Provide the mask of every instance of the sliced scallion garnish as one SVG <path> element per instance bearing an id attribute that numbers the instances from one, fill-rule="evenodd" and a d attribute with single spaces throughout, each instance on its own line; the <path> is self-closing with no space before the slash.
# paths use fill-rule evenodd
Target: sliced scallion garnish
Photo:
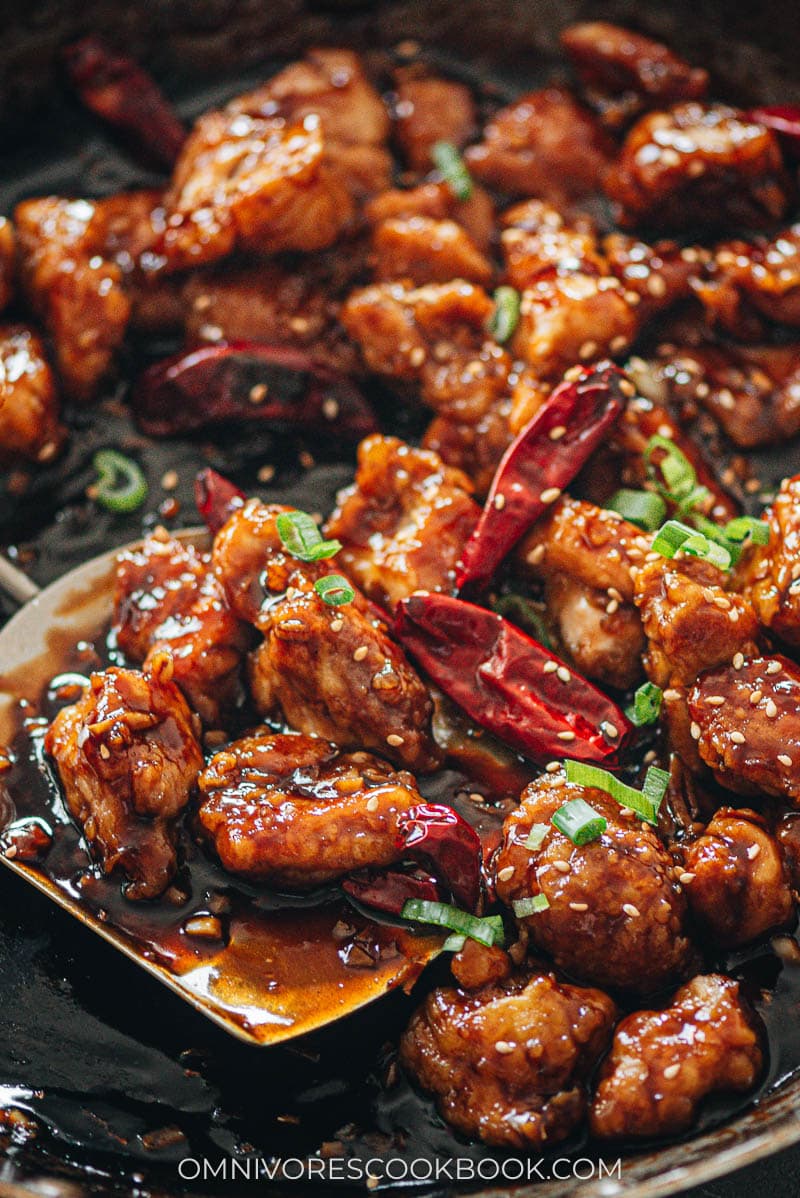
<path id="1" fill-rule="evenodd" d="M 517 327 L 520 318 L 521 300 L 519 292 L 514 288 L 505 285 L 499 287 L 494 291 L 493 298 L 495 306 L 488 324 L 488 331 L 497 343 L 504 344 L 511 338 Z"/>
<path id="2" fill-rule="evenodd" d="M 765 521 L 747 516 L 741 516 L 732 519 L 724 527 L 724 535 L 729 541 L 740 542 L 749 539 L 752 543 L 760 545 L 768 545 L 770 537 L 770 525 Z"/>
<path id="3" fill-rule="evenodd" d="M 443 180 L 455 198 L 460 201 L 466 201 L 471 197 L 473 189 L 472 179 L 458 149 L 453 143 L 445 141 L 436 141 L 431 150 L 431 157 Z"/>
<path id="4" fill-rule="evenodd" d="M 416 922 L 444 927 L 488 946 L 503 945 L 505 937 L 501 916 L 478 917 L 448 904 L 429 900 L 417 899 L 407 899 L 403 907 L 402 914 L 403 918 Z"/>
<path id="5" fill-rule="evenodd" d="M 289 554 L 303 561 L 315 561 L 333 557 L 342 547 L 338 540 L 324 540 L 316 523 L 309 514 L 301 511 L 282 512 L 277 516 L 276 523 L 278 534 L 284 547 Z"/>
<path id="6" fill-rule="evenodd" d="M 464 934 L 453 933 L 448 936 L 442 945 L 441 951 L 457 953 L 463 949 L 467 938 Z"/>
<path id="7" fill-rule="evenodd" d="M 543 823 L 536 823 L 532 825 L 529 833 L 524 842 L 524 847 L 534 851 L 539 851 L 550 830 L 550 825 Z"/>
<path id="8" fill-rule="evenodd" d="M 672 558 L 680 551 L 707 561 L 722 570 L 729 570 L 732 559 L 730 550 L 704 533 L 699 532 L 676 520 L 669 520 L 659 530 L 652 544 L 652 549 L 665 557 Z"/>
<path id="9" fill-rule="evenodd" d="M 140 466 L 132 459 L 113 449 L 105 449 L 94 453 L 93 466 L 98 476 L 95 492 L 96 501 L 108 510 L 117 513 L 129 513 L 139 508 L 148 496 L 148 486 L 145 476 Z"/>
<path id="10" fill-rule="evenodd" d="M 314 584 L 314 589 L 327 605 L 334 606 L 341 606 L 351 603 L 355 597 L 355 591 L 343 575 L 331 574 L 318 579 Z"/>
<path id="11" fill-rule="evenodd" d="M 602 816 L 585 800 L 578 798 L 564 803 L 551 817 L 552 824 L 576 845 L 580 846 L 598 838 L 607 827 L 607 820 Z"/>
<path id="12" fill-rule="evenodd" d="M 665 795 L 669 779 L 669 773 L 654 766 L 649 767 L 641 791 L 627 785 L 614 775 L 599 767 L 567 759 L 564 764 L 567 781 L 581 785 L 602 790 L 607 793 L 622 806 L 634 811 L 641 819 L 653 825 L 657 824 L 659 807 Z"/>
<path id="13" fill-rule="evenodd" d="M 607 504 L 608 509 L 618 512 L 622 517 L 646 531 L 655 531 L 666 518 L 666 504 L 662 497 L 654 492 L 624 489 L 619 489 Z"/>
<path id="14" fill-rule="evenodd" d="M 512 906 L 515 916 L 522 918 L 539 913 L 549 908 L 550 904 L 545 894 L 540 894 L 513 901 Z"/>
<path id="15" fill-rule="evenodd" d="M 707 488 L 698 484 L 695 468 L 683 452 L 669 439 L 659 434 L 651 437 L 644 451 L 645 464 L 651 478 L 659 487 L 665 498 L 672 502 L 685 514 L 709 500 L 711 494 Z M 654 463 L 652 459 L 656 450 L 661 450 L 664 456 Z"/>
<path id="16" fill-rule="evenodd" d="M 635 692 L 633 702 L 626 710 L 626 714 L 635 727 L 640 727 L 655 723 L 660 713 L 663 696 L 661 688 L 651 682 L 645 682 Z"/>

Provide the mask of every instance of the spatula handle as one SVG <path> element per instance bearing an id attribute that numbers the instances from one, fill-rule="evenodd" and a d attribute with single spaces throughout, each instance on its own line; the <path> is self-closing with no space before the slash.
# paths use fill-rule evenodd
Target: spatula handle
<path id="1" fill-rule="evenodd" d="M 13 600 L 21 605 L 30 601 L 40 593 L 40 589 L 25 573 L 15 566 L 0 554 L 0 589 Z"/>

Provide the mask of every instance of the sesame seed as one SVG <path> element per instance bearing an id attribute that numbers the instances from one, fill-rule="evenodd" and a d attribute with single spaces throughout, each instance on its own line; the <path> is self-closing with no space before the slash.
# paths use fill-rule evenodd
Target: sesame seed
<path id="1" fill-rule="evenodd" d="M 259 482 L 266 484 L 270 482 L 274 479 L 276 471 L 273 465 L 268 464 L 263 466 L 258 470 L 257 477 Z"/>
<path id="2" fill-rule="evenodd" d="M 169 491 L 175 490 L 178 485 L 179 479 L 177 471 L 172 469 L 165 472 L 161 479 L 161 485 L 162 489 Z"/>
<path id="3" fill-rule="evenodd" d="M 254 385 L 249 392 L 249 402 L 254 405 L 258 405 L 262 403 L 268 394 L 268 388 L 267 384 L 262 382 Z"/>
<path id="4" fill-rule="evenodd" d="M 567 430 L 565 426 L 561 425 L 557 425 L 549 432 L 549 439 L 556 441 L 560 440 L 565 434 Z"/>
<path id="5" fill-rule="evenodd" d="M 760 851 L 760 844 L 753 844 L 747 848 L 747 856 L 749 860 L 753 860 L 759 855 Z"/>
<path id="6" fill-rule="evenodd" d="M 516 1046 L 513 1042 L 500 1040 L 495 1043 L 495 1048 L 498 1053 L 505 1055 L 512 1053 Z"/>
<path id="7" fill-rule="evenodd" d="M 618 814 L 621 818 L 629 818 L 634 814 L 633 810 L 627 807 L 620 807 Z"/>
<path id="8" fill-rule="evenodd" d="M 619 735 L 619 730 L 614 724 L 609 721 L 603 721 L 600 726 L 601 730 L 607 735 L 609 739 L 616 739 Z"/>
<path id="9" fill-rule="evenodd" d="M 793 760 L 789 755 L 785 754 L 779 754 L 777 757 L 778 762 L 785 766 L 787 768 L 791 768 L 793 764 Z"/>
<path id="10" fill-rule="evenodd" d="M 497 875 L 498 881 L 508 881 L 513 877 L 515 870 L 515 866 L 507 866 L 498 871 Z"/>
<path id="11" fill-rule="evenodd" d="M 700 726 L 696 722 L 692 722 L 690 727 L 690 731 L 691 737 L 695 740 L 699 740 L 701 735 L 701 730 Z"/>
<path id="12" fill-rule="evenodd" d="M 623 335 L 619 335 L 611 340 L 609 347 L 613 353 L 618 353 L 624 350 L 628 344 L 628 338 Z"/>
<path id="13" fill-rule="evenodd" d="M 404 738 L 398 734 L 392 733 L 386 736 L 386 743 L 394 747 L 398 747 L 404 744 Z"/>
<path id="14" fill-rule="evenodd" d="M 731 601 L 724 596 L 718 596 L 714 598 L 714 602 L 717 607 L 723 610 L 729 610 L 731 607 Z"/>
<path id="15" fill-rule="evenodd" d="M 100 757 L 105 760 L 107 760 L 111 757 L 110 751 L 106 744 L 101 743 L 99 750 Z"/>
<path id="16" fill-rule="evenodd" d="M 778 708 L 773 699 L 769 699 L 766 704 L 765 709 L 765 714 L 771 719 L 776 717 L 778 713 Z"/>
<path id="17" fill-rule="evenodd" d="M 648 279 L 646 284 L 648 292 L 655 297 L 662 297 L 666 294 L 667 288 L 665 280 L 659 275 L 651 274 Z"/>
<path id="18" fill-rule="evenodd" d="M 734 731 L 730 733 L 730 738 L 733 743 L 740 745 L 744 744 L 746 739 L 744 735 L 739 731 Z"/>
<path id="19" fill-rule="evenodd" d="M 548 505 L 555 502 L 561 496 L 561 490 L 555 486 L 544 490 L 540 495 L 540 501 L 544 504 Z"/>
<path id="20" fill-rule="evenodd" d="M 571 680 L 571 672 L 564 666 L 559 666 L 556 671 L 557 676 L 562 683 L 569 683 Z"/>
<path id="21" fill-rule="evenodd" d="M 552 761 L 547 764 L 545 768 L 547 773 L 556 773 L 561 769 L 561 765 L 560 761 Z"/>
<path id="22" fill-rule="evenodd" d="M 568 862 L 561 860 L 557 860 L 552 863 L 554 869 L 563 874 L 566 874 L 570 872 L 570 866 Z"/>
<path id="23" fill-rule="evenodd" d="M 664 699 L 668 701 L 678 701 L 681 697 L 681 693 L 678 689 L 672 688 L 667 688 L 663 694 Z"/>
<path id="24" fill-rule="evenodd" d="M 18 847 L 12 844 L 5 848 L 4 853 L 5 858 L 11 860 L 17 856 L 18 852 Z"/>
<path id="25" fill-rule="evenodd" d="M 688 871 L 680 873 L 678 879 L 681 884 L 687 885 L 691 883 L 695 878 L 695 873 Z"/>
<path id="26" fill-rule="evenodd" d="M 622 596 L 618 590 L 612 586 L 607 587 L 607 593 L 610 599 L 615 600 L 618 602 L 622 602 Z"/>
<path id="27" fill-rule="evenodd" d="M 776 674 L 781 671 L 781 663 L 773 660 L 768 664 L 766 668 L 766 672 L 768 675 L 772 675 Z"/>
<path id="28" fill-rule="evenodd" d="M 749 701 L 752 706 L 756 706 L 761 700 L 763 696 L 763 694 L 760 690 L 756 689 L 750 693 L 749 697 Z"/>
<path id="29" fill-rule="evenodd" d="M 496 510 L 500 511 L 505 507 L 506 501 L 505 496 L 501 494 L 497 494 L 494 498 L 493 504 Z"/>
<path id="30" fill-rule="evenodd" d="M 360 645 L 353 653 L 353 659 L 358 662 L 359 662 L 365 659 L 368 653 L 368 647 L 365 645 Z"/>
<path id="31" fill-rule="evenodd" d="M 669 1080 L 677 1076 L 680 1071 L 681 1066 L 680 1063 L 675 1063 L 666 1067 L 663 1072 L 664 1077 Z"/>
<path id="32" fill-rule="evenodd" d="M 588 340 L 579 347 L 578 355 L 581 360 L 587 360 L 596 354 L 598 349 L 598 345 L 596 341 Z"/>
<path id="33" fill-rule="evenodd" d="M 478 792 L 470 792 L 468 798 L 473 802 L 477 804 L 483 804 L 485 801 L 485 796 Z"/>
<path id="34" fill-rule="evenodd" d="M 374 796 L 367 800 L 366 805 L 366 810 L 372 813 L 378 810 L 379 801 L 377 796 Z"/>
<path id="35" fill-rule="evenodd" d="M 619 379 L 619 390 L 625 395 L 630 398 L 634 397 L 636 394 L 636 389 L 634 384 L 627 378 Z"/>
<path id="36" fill-rule="evenodd" d="M 340 409 L 338 401 L 331 397 L 327 397 L 323 402 L 322 407 L 323 414 L 327 420 L 335 420 L 339 414 Z"/>
<path id="37" fill-rule="evenodd" d="M 574 911 L 579 912 L 585 912 L 589 909 L 587 903 L 577 902 L 569 902 L 569 908 Z"/>
<path id="38" fill-rule="evenodd" d="M 615 614 L 619 607 L 619 602 L 615 599 L 611 599 L 605 608 L 606 613 L 611 615 Z"/>
<path id="39" fill-rule="evenodd" d="M 551 660 L 546 662 L 543 668 L 543 674 L 549 674 L 555 673 L 558 671 L 559 667 L 557 662 Z"/>
<path id="40" fill-rule="evenodd" d="M 342 617 L 338 617 L 331 621 L 330 627 L 331 631 L 335 632 L 339 632 L 344 626 L 344 620 Z"/>
<path id="41" fill-rule="evenodd" d="M 725 704 L 725 697 L 718 695 L 707 696 L 706 701 L 709 705 L 716 706 L 721 706 Z"/>
<path id="42" fill-rule="evenodd" d="M 628 903 L 624 903 L 622 906 L 622 911 L 627 915 L 632 918 L 640 916 L 640 911 L 634 904 Z"/>
<path id="43" fill-rule="evenodd" d="M 741 652 L 737 652 L 734 656 L 732 662 L 733 668 L 738 671 L 743 667 L 744 663 L 744 657 Z"/>
<path id="44" fill-rule="evenodd" d="M 572 731 L 562 731 L 557 734 L 557 738 L 565 742 L 571 742 L 575 740 L 576 734 Z"/>
<path id="45" fill-rule="evenodd" d="M 545 544 L 539 544 L 534 547 L 526 557 L 527 562 L 532 565 L 536 565 L 541 562 L 545 555 Z"/>

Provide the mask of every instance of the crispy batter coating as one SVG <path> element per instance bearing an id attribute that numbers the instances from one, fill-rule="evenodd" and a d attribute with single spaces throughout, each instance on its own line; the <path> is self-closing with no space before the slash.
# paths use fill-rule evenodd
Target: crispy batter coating
<path id="1" fill-rule="evenodd" d="M 335 561 L 301 562 L 284 551 L 277 532 L 276 516 L 287 508 L 267 507 L 255 499 L 236 512 L 216 536 L 213 552 L 214 568 L 233 610 L 243 619 L 253 622 L 265 638 L 250 658 L 250 682 L 254 703 L 263 716 L 282 714 L 290 726 L 306 734 L 320 736 L 345 748 L 372 750 L 409 769 L 433 770 L 442 758 L 430 734 L 431 701 L 427 689 L 360 592 L 346 606 L 328 606 L 314 589 L 314 582 L 337 569 Z"/>
<path id="2" fill-rule="evenodd" d="M 397 78 L 394 133 L 403 158 L 411 169 L 418 172 L 429 171 L 432 165 L 431 150 L 435 142 L 444 141 L 461 148 L 470 140 L 474 132 L 476 120 L 475 106 L 470 89 L 457 81 L 433 75 L 421 74 L 415 68 L 401 69 L 396 72 Z"/>
<path id="3" fill-rule="evenodd" d="M 738 239 L 724 242 L 715 249 L 710 275 L 696 287 L 709 315 L 733 333 L 749 334 L 753 312 L 770 320 L 800 328 L 800 224 L 793 224 L 771 237 L 758 237 L 751 242 Z"/>
<path id="4" fill-rule="evenodd" d="M 46 358 L 43 344 L 35 332 L 26 325 L 0 325 L 0 459 L 10 462 L 21 457 L 35 462 L 44 463 L 53 459 L 59 451 L 65 436 L 65 430 L 59 420 L 59 398 L 55 379 Z"/>
<path id="5" fill-rule="evenodd" d="M 463 279 L 482 285 L 489 285 L 493 275 L 493 265 L 475 244 L 465 229 L 453 220 L 437 220 L 424 216 L 387 218 L 375 227 L 372 240 L 373 258 L 376 278 L 380 280 L 409 279 L 417 285 Z"/>
<path id="6" fill-rule="evenodd" d="M 779 841 L 771 835 L 762 816 L 747 809 L 722 808 L 717 811 L 703 834 L 689 845 L 685 853 L 686 872 L 683 883 L 692 915 L 715 946 L 737 946 L 745 944 L 786 923 L 794 910 L 789 874 Z"/>
<path id="7" fill-rule="evenodd" d="M 631 813 L 623 814 L 620 806 L 601 790 L 566 782 L 563 774 L 547 774 L 532 782 L 522 794 L 520 806 L 505 819 L 502 846 L 494 861 L 497 895 L 506 904 L 540 893 L 546 895 L 550 907 L 523 920 L 534 943 L 552 956 L 558 968 L 589 983 L 641 993 L 652 993 L 689 972 L 694 954 L 684 929 L 686 900 L 672 880 L 673 862 L 653 831 Z M 579 847 L 549 822 L 562 804 L 581 797 L 608 821 L 602 837 Z M 549 830 L 539 850 L 524 845 L 534 824 L 546 824 Z"/>
<path id="8" fill-rule="evenodd" d="M 453 220 L 465 229 L 474 243 L 485 254 L 491 249 L 494 233 L 494 204 L 487 191 L 475 184 L 468 200 L 459 200 L 446 183 L 429 181 L 409 189 L 390 189 L 375 196 L 365 207 L 364 214 L 371 225 L 375 226 L 387 220 L 417 217 L 426 217 L 436 220 Z"/>
<path id="9" fill-rule="evenodd" d="M 763 1067 L 763 1055 L 754 1019 L 739 992 L 739 982 L 719 975 L 697 976 L 677 991 L 671 1005 L 659 1011 L 641 1011 L 625 1017 L 616 1030 L 610 1054 L 602 1066 L 598 1087 L 591 1106 L 590 1124 L 593 1134 L 604 1139 L 676 1135 L 691 1126 L 701 1101 L 710 1094 L 721 1092 L 745 1092 L 754 1086 Z"/>
<path id="10" fill-rule="evenodd" d="M 700 757 L 713 771 L 720 784 L 731 790 L 747 794 L 766 793 L 785 797 L 800 806 L 800 669 L 786 658 L 776 655 L 768 657 L 745 657 L 740 653 L 733 662 L 703 673 L 689 693 L 689 710 Z"/>
<path id="11" fill-rule="evenodd" d="M 92 398 L 98 386 L 111 367 L 117 350 L 123 339 L 132 307 L 122 285 L 122 271 L 117 264 L 104 258 L 107 230 L 102 208 L 89 201 L 48 197 L 26 201 L 16 206 L 15 217 L 19 245 L 21 286 L 29 303 L 42 318 L 54 342 L 59 372 L 65 389 L 75 398 L 84 400 Z"/>
<path id="12" fill-rule="evenodd" d="M 400 1060 L 418 1085 L 435 1096 L 441 1116 L 461 1133 L 494 1145 L 528 1148 L 554 1143 L 567 1137 L 581 1119 L 586 1103 L 584 1084 L 587 1075 L 609 1041 L 616 1014 L 614 1002 L 599 990 L 584 989 L 558 982 L 553 974 L 518 974 L 472 993 L 452 988 L 436 988 L 413 1017 L 401 1041 Z"/>
<path id="13" fill-rule="evenodd" d="M 364 752 L 343 754 L 322 738 L 296 734 L 275 734 L 265 727 L 215 753 L 198 779 L 200 793 L 199 820 L 227 870 L 280 888 L 309 889 L 363 867 L 386 867 L 402 858 L 397 816 L 422 801 L 412 775 L 395 771 L 384 761 Z"/>
<path id="14" fill-rule="evenodd" d="M 584 217 L 566 221 L 563 214 L 553 205 L 537 198 L 515 204 L 501 215 L 500 222 L 503 228 L 500 239 L 507 281 L 518 290 L 523 290 L 538 278 L 554 269 L 560 273 L 582 271 L 588 275 L 608 273 L 605 261 L 598 251 L 597 240 L 592 224 Z"/>
<path id="15" fill-rule="evenodd" d="M 605 192 L 616 205 L 620 222 L 626 227 L 649 222 L 658 228 L 685 229 L 696 227 L 743 226 L 757 228 L 780 219 L 786 213 L 789 191 L 779 144 L 774 134 L 763 126 L 748 120 L 732 108 L 689 101 L 642 117 L 628 133 L 619 157 L 605 176 Z"/>
<path id="16" fill-rule="evenodd" d="M 471 496 L 472 486 L 466 475 L 445 465 L 435 453 L 410 447 L 397 438 L 375 435 L 363 440 L 358 451 L 358 463 L 354 485 L 339 493 L 336 508 L 326 524 L 325 535 L 340 540 L 344 547 L 336 559 L 367 596 L 387 608 L 416 590 L 445 591 L 451 588 L 455 566 L 481 512 Z"/>
<path id="17" fill-rule="evenodd" d="M 645 323 L 657 314 L 693 294 L 692 285 L 701 269 L 708 252 L 691 246 L 682 248 L 674 241 L 659 240 L 652 243 L 621 233 L 612 233 L 603 239 L 602 248 L 608 268 L 620 281 L 626 292 L 629 303 L 633 294 L 639 297 L 637 313 L 640 322 Z"/>
<path id="18" fill-rule="evenodd" d="M 44 746 L 56 763 L 68 809 L 79 824 L 106 875 L 119 868 L 126 877 L 125 896 L 133 900 L 153 898 L 164 892 L 176 871 L 177 820 L 185 807 L 203 761 L 192 714 L 172 677 L 172 662 L 168 653 L 154 654 L 144 672 L 113 667 L 94 675 L 80 700 L 60 711 L 48 730 Z"/>
<path id="19" fill-rule="evenodd" d="M 550 87 L 523 96 L 499 111 L 484 128 L 482 141 L 466 149 L 465 158 L 470 171 L 482 183 L 512 195 L 527 196 L 534 195 L 557 202 L 586 195 L 599 188 L 610 154 L 610 147 L 603 131 L 590 111 L 582 106 L 567 89 Z"/>
<path id="20" fill-rule="evenodd" d="M 153 655 L 169 649 L 174 663 L 174 679 L 208 728 L 219 728 L 243 697 L 242 665 L 249 638 L 247 627 L 229 608 L 223 588 L 210 568 L 210 557 L 173 538 L 160 529 L 146 538 L 141 547 L 122 552 L 117 562 L 114 608 L 114 631 L 119 648 L 134 662 L 149 661 Z"/>
<path id="21" fill-rule="evenodd" d="M 800 475 L 783 481 L 774 501 L 764 514 L 770 526 L 770 538 L 767 546 L 754 546 L 743 558 L 737 574 L 737 584 L 753 605 L 759 621 L 769 631 L 791 645 L 800 645 L 800 585 L 795 581 L 800 574 L 797 567 L 800 560 Z"/>

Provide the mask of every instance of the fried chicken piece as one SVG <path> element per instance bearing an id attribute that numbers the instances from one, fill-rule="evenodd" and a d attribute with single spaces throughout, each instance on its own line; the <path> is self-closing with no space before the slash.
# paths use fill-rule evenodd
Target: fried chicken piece
<path id="1" fill-rule="evenodd" d="M 761 237 L 750 242 L 739 239 L 722 243 L 714 252 L 712 268 L 708 276 L 699 282 L 696 289 L 709 315 L 734 334 L 748 333 L 754 311 L 769 320 L 800 328 L 800 224 L 792 224 L 771 238 Z"/>
<path id="2" fill-rule="evenodd" d="M 621 233 L 612 233 L 602 240 L 602 250 L 609 269 L 620 281 L 626 292 L 638 295 L 640 302 L 637 309 L 638 320 L 643 324 L 654 316 L 693 294 L 692 283 L 702 268 L 708 252 L 693 246 L 682 248 L 671 240 L 658 240 L 652 244 Z"/>
<path id="3" fill-rule="evenodd" d="M 619 157 L 605 176 L 604 187 L 609 199 L 615 203 L 620 223 L 626 228 L 649 222 L 659 228 L 684 229 L 732 226 L 761 227 L 785 216 L 789 200 L 789 186 L 776 136 L 763 126 L 749 120 L 730 107 L 689 102 L 643 116 L 628 133 Z"/>
<path id="4" fill-rule="evenodd" d="M 387 608 L 416 590 L 445 591 L 451 588 L 455 566 L 481 512 L 471 496 L 472 486 L 465 474 L 446 466 L 435 453 L 410 447 L 397 438 L 374 435 L 363 441 L 358 450 L 358 464 L 354 484 L 337 495 L 337 506 L 325 526 L 325 536 L 341 540 L 343 547 L 336 560 L 369 598 Z"/>
<path id="5" fill-rule="evenodd" d="M 141 547 L 122 552 L 117 560 L 113 629 L 118 647 L 131 661 L 148 663 L 154 655 L 168 649 L 174 662 L 174 679 L 208 728 L 220 728 L 243 697 L 242 666 L 249 639 L 247 626 L 231 612 L 221 585 L 210 568 L 210 558 L 159 529 L 146 538 Z"/>
<path id="6" fill-rule="evenodd" d="M 131 302 L 130 324 L 132 328 L 147 332 L 162 332 L 167 329 L 179 329 L 183 321 L 184 309 L 181 293 L 182 281 L 165 274 L 163 258 L 160 253 L 166 222 L 163 191 L 142 189 L 110 196 L 95 202 L 98 216 L 105 226 L 103 254 L 121 270 L 123 287 Z"/>
<path id="7" fill-rule="evenodd" d="M 20 255 L 21 288 L 33 309 L 41 316 L 54 342 L 58 368 L 65 389 L 77 400 L 91 399 L 113 363 L 115 353 L 123 340 L 131 310 L 131 301 L 123 289 L 121 267 L 106 258 L 107 223 L 100 205 L 87 201 L 49 197 L 25 201 L 16 207 L 15 217 Z"/>
<path id="8" fill-rule="evenodd" d="M 606 136 L 590 111 L 582 106 L 568 90 L 555 86 L 525 95 L 499 111 L 484 129 L 483 140 L 465 150 L 465 159 L 471 174 L 486 185 L 512 195 L 541 197 L 559 203 L 586 195 L 599 189 L 611 152 Z"/>
<path id="9" fill-rule="evenodd" d="M 500 220 L 503 230 L 500 237 L 507 281 L 520 291 L 531 285 L 541 276 L 554 270 L 561 274 L 579 271 L 589 275 L 608 274 L 605 260 L 598 250 L 597 240 L 592 224 L 585 218 L 577 218 L 567 223 L 562 213 L 553 205 L 542 200 L 532 199 L 515 204 L 501 215 Z"/>
<path id="10" fill-rule="evenodd" d="M 701 1101 L 711 1093 L 748 1091 L 755 1085 L 763 1066 L 763 1054 L 755 1019 L 740 994 L 738 981 L 715 974 L 695 977 L 677 991 L 670 1006 L 658 1011 L 640 1011 L 626 1017 L 616 1029 L 610 1053 L 601 1069 L 599 1083 L 591 1106 L 590 1123 L 592 1134 L 603 1139 L 675 1135 L 691 1127 Z"/>
<path id="11" fill-rule="evenodd" d="M 454 80 L 420 73 L 417 68 L 401 69 L 396 72 L 395 136 L 404 160 L 411 170 L 422 173 L 430 170 L 433 164 L 431 149 L 438 142 L 443 141 L 461 148 L 472 138 L 476 123 L 476 112 L 473 97 L 467 86 Z"/>
<path id="12" fill-rule="evenodd" d="M 736 585 L 750 601 L 762 626 L 790 645 L 800 645 L 800 570 L 800 474 L 783 481 L 773 502 L 764 514 L 770 529 L 769 543 L 764 546 L 752 546 L 743 557 L 737 571 Z"/>
<path id="13" fill-rule="evenodd" d="M 342 606 L 328 606 L 314 588 L 314 583 L 331 572 L 331 561 L 303 562 L 285 552 L 277 532 L 276 517 L 287 508 L 269 507 L 254 499 L 236 512 L 217 534 L 212 555 L 214 567 L 234 611 L 243 619 L 253 622 L 265 638 L 250 658 L 250 683 L 256 708 L 263 716 L 282 714 L 288 724 L 302 733 L 321 736 L 345 748 L 370 749 L 409 769 L 432 770 L 442 759 L 429 731 L 432 705 L 428 691 L 361 593 L 356 591 L 353 601 Z"/>
<path id="14" fill-rule="evenodd" d="M 462 949 L 453 955 L 451 962 L 451 972 L 460 989 L 466 991 L 474 991 L 496 982 L 502 982 L 512 974 L 512 963 L 509 954 L 503 949 L 497 946 L 487 946 L 467 937 Z"/>
<path id="15" fill-rule="evenodd" d="M 552 973 L 519 973 L 470 994 L 455 988 L 435 988 L 412 1018 L 400 1044 L 400 1062 L 421 1088 L 433 1094 L 442 1117 L 461 1134 L 492 1144 L 525 1149 L 563 1141 L 578 1124 L 586 1107 L 585 1079 L 609 1041 L 617 1011 L 613 1001 L 600 991 L 560 983 Z"/>
<path id="16" fill-rule="evenodd" d="M 503 842 L 494 862 L 497 897 L 508 905 L 536 894 L 546 894 L 550 907 L 523 919 L 531 938 L 538 947 L 551 955 L 558 968 L 589 983 L 641 993 L 654 992 L 688 972 L 694 953 L 685 931 L 686 900 L 672 880 L 673 863 L 654 831 L 600 790 L 567 782 L 561 773 L 542 775 L 524 790 L 519 807 L 508 815 L 503 826 Z M 579 847 L 550 823 L 552 816 L 565 802 L 582 798 L 607 820 L 607 828 L 599 838 Z M 549 829 L 540 849 L 527 848 L 525 843 L 535 824 L 545 824 Z"/>
<path id="17" fill-rule="evenodd" d="M 437 454 L 450 466 L 467 474 L 471 480 L 477 497 L 484 498 L 489 490 L 498 465 L 513 438 L 511 427 L 511 399 L 499 399 L 496 403 L 490 404 L 475 417 L 461 415 L 456 411 L 435 417 L 427 428 L 422 441 L 423 447 Z M 497 377 L 492 368 L 495 364 L 491 359 L 480 363 L 482 368 L 488 367 L 479 382 L 490 383 Z M 475 382 L 474 375 L 467 382 Z"/>
<path id="18" fill-rule="evenodd" d="M 517 555 L 523 572 L 545 583 L 546 614 L 568 656 L 582 674 L 622 690 L 635 684 L 642 674 L 641 657 L 646 643 L 639 615 L 633 604 L 632 568 L 640 566 L 650 545 L 640 530 L 617 514 L 578 500 L 563 496 L 522 542 Z"/>
<path id="19" fill-rule="evenodd" d="M 10 462 L 21 457 L 39 463 L 50 461 L 57 455 L 67 432 L 59 421 L 59 399 L 55 379 L 46 358 L 43 344 L 35 332 L 27 326 L 19 324 L 0 326 L 0 459 Z"/>
<path id="20" fill-rule="evenodd" d="M 684 854 L 686 872 L 681 878 L 693 917 L 715 945 L 734 947 L 745 944 L 788 922 L 794 908 L 789 875 L 780 844 L 770 833 L 762 816 L 747 809 L 720 808 L 715 814 L 702 835 L 689 844 Z"/>
<path id="21" fill-rule="evenodd" d="M 232 743 L 214 755 L 199 777 L 199 819 L 226 870 L 274 886 L 297 890 L 309 889 L 364 867 L 383 868 L 401 859 L 403 851 L 398 816 L 422 801 L 411 774 L 393 771 L 385 761 L 363 752 L 342 755 L 333 744 L 313 736 L 274 733 L 265 728 Z"/>
<path id="22" fill-rule="evenodd" d="M 692 67 L 665 45 L 632 30 L 603 21 L 592 21 L 571 25 L 560 34 L 561 45 L 572 62 L 581 81 L 591 91 L 614 95 L 630 93 L 647 103 L 699 99 L 705 95 L 708 87 L 708 73 L 703 69 Z"/>
<path id="23" fill-rule="evenodd" d="M 800 760 L 800 668 L 779 654 L 768 657 L 743 656 L 740 652 L 732 662 L 703 673 L 689 693 L 688 702 L 693 734 L 700 757 L 713 771 L 718 782 L 727 789 L 746 794 L 766 793 L 785 797 L 800 807 L 800 773 L 794 773 Z"/>
<path id="24" fill-rule="evenodd" d="M 365 216 L 372 226 L 378 226 L 382 221 L 420 217 L 425 217 L 435 220 L 452 220 L 464 229 L 481 252 L 487 254 L 491 247 L 494 234 L 494 204 L 487 191 L 474 184 L 469 199 L 460 201 L 446 183 L 429 181 L 409 189 L 390 189 L 375 196 L 365 207 Z"/>
<path id="25" fill-rule="evenodd" d="M 482 285 L 489 285 L 493 276 L 493 265 L 478 248 L 461 225 L 451 220 L 434 220 L 428 217 L 415 216 L 384 220 L 374 230 L 372 244 L 375 275 L 378 280 L 409 279 L 417 285 L 463 279 Z"/>
<path id="26" fill-rule="evenodd" d="M 133 900 L 154 898 L 164 891 L 176 872 L 177 822 L 204 761 L 196 735 L 195 720 L 172 677 L 172 660 L 168 653 L 153 654 L 144 672 L 113 667 L 93 675 L 80 700 L 60 710 L 47 732 L 44 746 L 56 763 L 68 809 L 78 823 L 106 875 L 119 868 L 126 877 L 125 896 Z"/>
<path id="27" fill-rule="evenodd" d="M 13 224 L 6 217 L 0 217 L 0 313 L 8 305 L 13 297 L 15 287 L 16 265 L 16 238 Z"/>

